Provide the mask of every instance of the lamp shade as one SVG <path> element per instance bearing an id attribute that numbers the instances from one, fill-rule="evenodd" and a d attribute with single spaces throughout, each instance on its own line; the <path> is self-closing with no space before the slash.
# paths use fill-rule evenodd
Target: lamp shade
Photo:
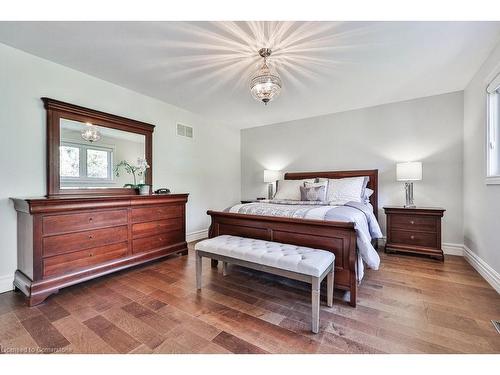
<path id="1" fill-rule="evenodd" d="M 397 163 L 396 168 L 396 173 L 397 181 L 415 181 L 422 180 L 422 162 L 405 162 L 403 163 Z"/>
<path id="2" fill-rule="evenodd" d="M 281 176 L 281 172 L 280 171 L 268 170 L 264 170 L 264 182 L 269 183 L 273 183 L 278 180 L 279 180 Z"/>

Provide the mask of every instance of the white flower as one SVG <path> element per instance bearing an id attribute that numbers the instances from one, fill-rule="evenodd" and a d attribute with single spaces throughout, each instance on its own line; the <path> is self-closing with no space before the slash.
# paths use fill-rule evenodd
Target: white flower
<path id="1" fill-rule="evenodd" d="M 139 157 L 138 156 L 137 163 L 138 168 L 141 172 L 145 172 L 146 169 L 150 167 L 147 162 L 145 158 Z"/>

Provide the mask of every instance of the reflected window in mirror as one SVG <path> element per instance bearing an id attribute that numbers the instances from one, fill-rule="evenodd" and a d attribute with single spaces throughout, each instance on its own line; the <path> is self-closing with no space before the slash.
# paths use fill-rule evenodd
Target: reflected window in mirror
<path id="1" fill-rule="evenodd" d="M 112 172 L 120 161 L 125 160 L 133 164 L 140 158 L 145 158 L 145 135 L 133 133 L 88 123 L 61 118 L 60 123 L 59 169 L 61 189 L 110 188 L 122 187 L 133 182 L 131 176 L 125 173 L 117 175 Z"/>

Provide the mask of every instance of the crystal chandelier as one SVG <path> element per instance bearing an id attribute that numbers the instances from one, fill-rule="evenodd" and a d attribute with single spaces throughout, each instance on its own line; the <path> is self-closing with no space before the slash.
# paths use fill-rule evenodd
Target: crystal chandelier
<path id="1" fill-rule="evenodd" d="M 101 139 L 101 134 L 96 126 L 91 123 L 87 122 L 85 128 L 82 130 L 81 135 L 83 139 L 91 143 L 98 141 Z"/>
<path id="2" fill-rule="evenodd" d="M 279 95 L 282 87 L 282 83 L 278 74 L 270 69 L 267 64 L 267 59 L 272 53 L 271 49 L 267 48 L 263 48 L 259 50 L 260 57 L 261 55 L 264 60 L 263 64 L 251 79 L 250 88 L 252 96 L 257 100 L 262 101 L 265 105 Z"/>

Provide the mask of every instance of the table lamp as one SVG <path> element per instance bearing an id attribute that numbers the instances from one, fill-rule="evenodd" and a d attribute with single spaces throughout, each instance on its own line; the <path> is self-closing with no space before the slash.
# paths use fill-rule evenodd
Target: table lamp
<path id="1" fill-rule="evenodd" d="M 416 207 L 414 203 L 413 196 L 413 181 L 417 181 L 422 180 L 422 162 L 405 162 L 403 163 L 397 163 L 396 168 L 396 173 L 397 181 L 404 181 L 405 184 L 406 200 L 405 208 L 412 208 Z"/>
<path id="2" fill-rule="evenodd" d="M 281 176 L 281 172 L 280 171 L 268 170 L 264 170 L 264 182 L 268 183 L 268 199 L 272 199 L 274 195 L 274 183 L 278 180 L 279 180 Z"/>

